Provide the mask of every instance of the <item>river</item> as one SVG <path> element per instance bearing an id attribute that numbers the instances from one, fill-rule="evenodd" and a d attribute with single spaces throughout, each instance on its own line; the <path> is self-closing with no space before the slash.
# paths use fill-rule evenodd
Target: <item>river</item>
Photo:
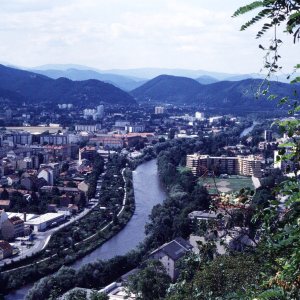
<path id="1" fill-rule="evenodd" d="M 240 135 L 240 137 L 244 137 L 245 136 L 252 131 L 254 127 L 258 124 L 259 124 L 258 122 L 254 121 L 252 125 L 252 126 L 245 128 Z"/>
<path id="2" fill-rule="evenodd" d="M 135 197 L 136 207 L 134 215 L 122 231 L 117 234 L 112 238 L 101 246 L 89 254 L 75 262 L 75 263 L 70 266 L 77 269 L 83 265 L 94 261 L 98 259 L 106 260 L 118 255 L 123 255 L 136 247 L 139 243 L 143 241 L 145 237 L 144 228 L 150 214 L 153 206 L 162 202 L 167 197 L 159 181 L 157 169 L 156 160 L 152 160 L 142 164 L 133 172 L 133 181 Z M 7 300 L 19 300 L 24 299 L 26 294 L 33 285 L 31 284 L 11 293 L 4 298 Z"/>

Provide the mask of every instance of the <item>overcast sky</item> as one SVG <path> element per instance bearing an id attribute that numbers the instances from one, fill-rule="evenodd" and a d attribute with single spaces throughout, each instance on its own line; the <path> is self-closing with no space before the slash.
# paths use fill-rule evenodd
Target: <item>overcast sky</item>
<path id="1" fill-rule="evenodd" d="M 153 67 L 199 69 L 232 73 L 242 73 L 259 72 L 263 64 L 263 51 L 258 49 L 258 43 L 267 44 L 272 35 L 268 35 L 260 41 L 255 40 L 255 28 L 244 32 L 239 31 L 240 25 L 250 17 L 230 18 L 236 8 L 251 1 L 239 0 L 0 0 L 0 61 L 20 66 L 30 67 L 46 64 L 64 64 L 69 63 L 85 65 L 101 69 L 123 69 L 145 67 Z M 289 42 L 282 48 L 283 64 L 291 67 L 296 64 L 295 58 L 299 57 L 299 45 L 294 46 Z"/>

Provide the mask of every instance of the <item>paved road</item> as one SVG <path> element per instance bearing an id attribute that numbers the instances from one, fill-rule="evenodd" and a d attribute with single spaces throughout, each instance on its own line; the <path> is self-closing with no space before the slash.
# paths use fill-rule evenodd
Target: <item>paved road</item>
<path id="1" fill-rule="evenodd" d="M 23 259 L 27 256 L 29 256 L 42 250 L 46 247 L 52 235 L 52 234 L 66 226 L 82 218 L 83 217 L 95 207 L 98 203 L 96 203 L 90 208 L 86 208 L 79 214 L 73 217 L 67 222 L 64 223 L 57 227 L 48 230 L 44 232 L 39 232 L 35 233 L 35 237 L 33 241 L 33 246 L 29 247 L 28 249 L 26 245 L 21 246 L 21 242 L 16 242 L 15 244 L 20 250 L 19 254 L 11 258 L 7 258 L 0 261 L 0 267 L 4 265 L 5 264 L 10 264 L 12 260 L 14 261 L 18 261 Z"/>

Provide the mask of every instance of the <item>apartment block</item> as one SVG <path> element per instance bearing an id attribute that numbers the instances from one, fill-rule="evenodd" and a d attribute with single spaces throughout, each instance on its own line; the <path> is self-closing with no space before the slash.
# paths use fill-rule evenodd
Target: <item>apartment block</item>
<path id="1" fill-rule="evenodd" d="M 192 171 L 195 176 L 200 176 L 206 173 L 210 172 L 214 172 L 218 174 L 224 174 L 235 175 L 250 176 L 261 177 L 261 160 L 260 160 L 253 156 L 243 156 L 231 157 L 225 156 L 215 157 L 207 155 L 203 155 L 196 153 L 187 156 L 186 166 Z"/>

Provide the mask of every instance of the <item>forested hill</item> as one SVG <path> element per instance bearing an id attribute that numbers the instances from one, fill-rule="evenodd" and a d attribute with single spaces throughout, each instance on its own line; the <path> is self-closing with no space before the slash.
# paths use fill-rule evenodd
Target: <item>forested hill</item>
<path id="1" fill-rule="evenodd" d="M 191 103 L 195 103 L 197 93 L 201 90 L 202 86 L 200 83 L 190 78 L 166 75 L 161 75 L 147 82 L 143 85 L 132 91 L 131 93 L 139 102 L 148 101 L 170 103 L 178 104 Z"/>
<path id="2" fill-rule="evenodd" d="M 11 102 L 18 102 L 21 98 L 33 103 L 38 102 L 67 103 L 80 104 L 98 104 L 101 102 L 113 104 L 132 105 L 136 103 L 132 96 L 118 88 L 110 84 L 97 80 L 73 81 L 65 78 L 60 78 L 55 80 L 39 74 L 12 68 L 0 65 L 0 91 L 5 89 L 6 93 L 11 92 L 8 98 Z"/>
<path id="3" fill-rule="evenodd" d="M 262 79 L 249 79 L 238 81 L 222 81 L 209 84 L 201 84 L 195 80 L 189 78 L 163 75 L 157 77 L 131 92 L 137 101 L 143 102 L 146 101 L 176 104 L 197 105 L 201 105 L 207 108 L 217 108 L 247 110 L 249 109 L 254 110 L 276 108 L 278 101 L 271 101 L 266 99 L 272 94 L 275 94 L 279 97 L 289 96 L 293 98 L 295 89 L 296 89 L 299 95 L 300 89 L 299 85 L 292 85 L 284 83 L 271 81 L 269 87 L 267 82 L 262 85 Z M 269 91 L 266 96 L 259 96 L 256 102 L 258 88 L 262 91 L 269 88 Z"/>

